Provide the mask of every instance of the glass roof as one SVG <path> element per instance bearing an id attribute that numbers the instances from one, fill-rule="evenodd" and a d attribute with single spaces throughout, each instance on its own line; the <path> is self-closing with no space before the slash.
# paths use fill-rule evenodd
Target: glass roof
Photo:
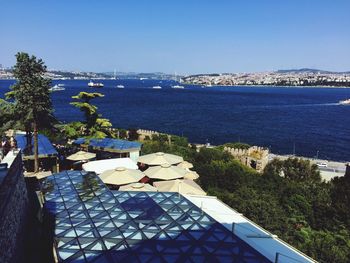
<path id="1" fill-rule="evenodd" d="M 141 147 L 141 144 L 137 142 L 133 142 L 125 140 L 116 139 L 108 138 L 104 138 L 102 139 L 90 139 L 89 142 L 89 146 L 97 148 L 107 149 L 114 150 L 126 150 L 130 149 L 139 148 Z M 76 144 L 83 144 L 86 142 L 85 138 L 79 138 L 73 142 Z"/>
<path id="2" fill-rule="evenodd" d="M 42 134 L 38 134 L 38 149 L 39 155 L 40 157 L 45 156 L 50 156 L 57 155 L 58 153 L 50 141 L 46 136 Z M 18 135 L 16 135 L 15 138 L 16 139 L 18 148 L 25 149 L 27 144 L 27 140 L 26 135 L 22 134 Z M 32 136 L 32 149 L 31 154 L 29 154 L 25 153 L 25 156 L 30 156 L 34 154 L 34 139 Z M 24 152 L 23 149 L 22 152 Z"/>
<path id="3" fill-rule="evenodd" d="M 54 234 L 59 262 L 118 262 L 122 261 L 139 262 L 269 262 L 267 259 L 185 198 L 177 193 L 153 192 L 125 192 L 109 190 L 95 174 L 77 171 L 65 171 L 48 177 L 44 182 L 42 190 L 45 199 L 44 208 L 55 221 Z"/>

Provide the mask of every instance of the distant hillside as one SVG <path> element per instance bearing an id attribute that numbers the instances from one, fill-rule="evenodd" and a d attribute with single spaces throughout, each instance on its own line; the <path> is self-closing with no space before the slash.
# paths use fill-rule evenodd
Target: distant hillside
<path id="1" fill-rule="evenodd" d="M 294 69 L 278 70 L 277 73 L 312 73 L 329 74 L 349 74 L 350 72 L 350 71 L 344 72 L 335 72 L 322 70 L 318 69 L 302 68 L 300 69 Z"/>

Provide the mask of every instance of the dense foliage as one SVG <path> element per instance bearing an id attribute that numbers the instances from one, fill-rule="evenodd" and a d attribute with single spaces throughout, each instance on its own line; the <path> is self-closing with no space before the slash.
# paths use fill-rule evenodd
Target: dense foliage
<path id="1" fill-rule="evenodd" d="M 15 113 L 14 103 L 1 99 L 0 100 L 0 132 L 2 133 L 9 129 L 24 129 L 24 127 L 20 122 L 19 120 L 16 120 Z"/>
<path id="2" fill-rule="evenodd" d="M 350 262 L 350 177 L 344 177 L 338 178 L 328 183 L 322 182 L 317 168 L 308 161 L 295 158 L 291 158 L 284 161 L 274 160 L 267 166 L 263 174 L 259 174 L 253 170 L 240 164 L 229 155 L 218 148 L 214 149 L 202 148 L 199 152 L 183 143 L 177 144 L 178 140 L 171 140 L 170 144 L 166 138 L 155 137 L 151 140 L 145 142 L 142 151 L 146 153 L 161 151 L 182 155 L 186 159 L 194 164 L 194 169 L 200 174 L 199 183 L 209 194 L 218 196 L 221 200 L 247 217 L 315 259 L 321 262 Z"/>

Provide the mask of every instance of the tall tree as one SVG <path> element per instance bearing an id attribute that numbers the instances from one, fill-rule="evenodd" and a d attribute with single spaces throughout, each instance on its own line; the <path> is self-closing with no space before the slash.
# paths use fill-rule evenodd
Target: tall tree
<path id="1" fill-rule="evenodd" d="M 50 125 L 54 119 L 52 113 L 52 105 L 49 88 L 50 88 L 51 80 L 43 76 L 47 68 L 42 60 L 23 52 L 16 53 L 17 64 L 14 67 L 13 73 L 17 80 L 17 82 L 11 87 L 11 91 L 7 93 L 7 98 L 14 99 L 14 111 L 25 128 L 28 138 L 32 131 L 34 135 L 34 172 L 39 172 L 38 143 L 38 131 L 39 127 L 46 127 Z"/>

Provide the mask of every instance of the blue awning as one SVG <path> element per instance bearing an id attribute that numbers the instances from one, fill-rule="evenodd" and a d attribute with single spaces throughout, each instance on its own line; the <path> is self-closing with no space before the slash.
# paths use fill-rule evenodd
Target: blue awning
<path id="1" fill-rule="evenodd" d="M 85 138 L 79 138 L 74 141 L 75 144 L 80 144 L 78 145 L 83 144 L 85 143 Z"/>
<path id="2" fill-rule="evenodd" d="M 38 137 L 38 149 L 39 157 L 47 157 L 54 156 L 58 155 L 58 153 L 50 141 L 45 135 L 39 134 Z M 26 135 L 22 134 L 18 135 L 16 135 L 15 138 L 16 139 L 18 148 L 21 148 L 24 155 L 24 157 L 30 157 L 34 155 L 34 139 L 32 136 L 32 147 L 31 151 L 24 151 L 27 145 L 27 139 Z"/>
<path id="3" fill-rule="evenodd" d="M 88 142 L 88 146 L 102 150 L 111 151 L 126 151 L 134 149 L 136 149 L 140 150 L 142 144 L 138 142 L 133 142 L 125 140 L 115 139 L 110 138 L 96 139 L 90 139 L 90 140 L 83 138 L 78 138 L 78 139 L 74 141 L 74 144 L 82 145 L 83 144 L 87 144 Z"/>

